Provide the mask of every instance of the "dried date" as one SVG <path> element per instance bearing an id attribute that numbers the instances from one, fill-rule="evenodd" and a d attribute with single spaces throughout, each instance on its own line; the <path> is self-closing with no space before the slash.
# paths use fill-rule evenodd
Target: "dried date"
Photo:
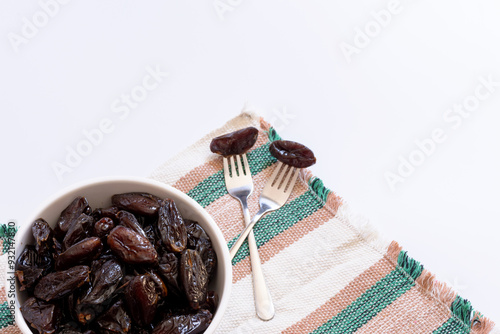
<path id="1" fill-rule="evenodd" d="M 68 230 L 73 221 L 77 219 L 82 213 L 91 214 L 91 210 L 88 202 L 85 197 L 77 197 L 62 211 L 57 223 L 56 227 L 56 231 L 58 235 L 64 235 Z"/>
<path id="2" fill-rule="evenodd" d="M 167 198 L 162 202 L 158 212 L 158 230 L 164 245 L 169 251 L 179 253 L 185 249 L 187 245 L 187 231 L 182 217 L 174 201 Z"/>
<path id="3" fill-rule="evenodd" d="M 116 215 L 120 210 L 118 207 L 112 206 L 111 207 L 95 209 L 92 214 L 93 217 L 95 221 L 97 221 L 103 218 L 109 218 L 113 220 L 114 224 L 118 224 L 118 220 L 116 216 Z"/>
<path id="4" fill-rule="evenodd" d="M 16 265 L 16 270 L 15 274 L 21 285 L 20 291 L 27 290 L 31 290 L 42 276 L 47 275 L 53 267 L 53 260 L 51 254 L 41 253 L 37 252 L 34 246 L 28 244 L 24 249 L 20 256 L 17 258 Z"/>
<path id="5" fill-rule="evenodd" d="M 147 275 L 154 281 L 156 289 L 157 294 L 163 298 L 168 296 L 168 290 L 165 283 L 163 281 L 159 275 L 152 271 L 153 272 L 148 272 Z"/>
<path id="6" fill-rule="evenodd" d="M 126 311 L 122 300 L 118 300 L 117 302 L 112 305 L 109 309 L 96 320 L 97 325 L 100 333 L 107 334 L 122 333 L 126 333 L 130 332 L 132 326 L 132 322 L 130 317 Z"/>
<path id="7" fill-rule="evenodd" d="M 196 222 L 192 220 L 187 219 L 183 219 L 186 226 L 188 241 L 188 247 L 193 249 L 196 248 L 197 240 L 202 239 L 210 240 L 209 236 L 207 234 L 203 228 Z"/>
<path id="8" fill-rule="evenodd" d="M 139 324 L 139 326 L 145 326 L 151 324 L 155 316 L 159 298 L 154 280 L 148 275 L 141 275 L 139 276 L 135 276 L 129 283 L 125 292 L 125 300 L 129 311 L 133 320 Z"/>
<path id="9" fill-rule="evenodd" d="M 213 317 L 211 312 L 207 310 L 201 310 L 196 313 L 192 314 L 188 314 L 174 315 L 168 316 L 158 324 L 155 328 L 152 333 L 155 334 L 194 334 L 201 333 L 207 329 L 211 322 Z"/>
<path id="10" fill-rule="evenodd" d="M 123 269 L 116 259 L 112 259 L 105 262 L 101 265 L 97 265 L 92 272 L 93 277 L 90 291 L 81 299 L 81 303 L 92 304 L 99 304 L 108 300 L 116 290 L 123 277 Z"/>
<path id="11" fill-rule="evenodd" d="M 239 130 L 213 138 L 210 145 L 210 150 L 215 153 L 225 156 L 237 155 L 242 154 L 249 150 L 255 143 L 257 139 L 258 135 L 258 130 L 253 127 L 250 127 Z"/>
<path id="12" fill-rule="evenodd" d="M 56 304 L 44 302 L 33 297 L 26 300 L 20 308 L 21 313 L 27 322 L 41 334 L 50 334 L 56 332 L 58 322 L 59 322 L 61 317 L 61 313 L 59 308 Z"/>
<path id="13" fill-rule="evenodd" d="M 107 237 L 112 229 L 115 227 L 114 223 L 112 219 L 108 217 L 104 217 L 100 219 L 94 224 L 94 234 L 98 237 L 103 239 Z"/>
<path id="14" fill-rule="evenodd" d="M 116 226 L 110 233 L 107 239 L 107 243 L 115 255 L 119 257 L 123 262 L 130 264 L 156 264 L 158 260 L 158 255 L 156 250 L 146 237 L 142 236 L 133 230 L 123 226 Z"/>
<path id="15" fill-rule="evenodd" d="M 212 314 L 215 313 L 218 303 L 218 296 L 216 292 L 214 291 L 208 291 L 207 296 L 206 302 L 203 306 L 203 308 L 208 309 Z"/>
<path id="16" fill-rule="evenodd" d="M 32 233 L 35 240 L 35 245 L 37 253 L 45 253 L 49 251 L 51 246 L 53 235 L 53 230 L 49 225 L 44 219 L 40 218 L 35 221 L 32 226 Z"/>
<path id="17" fill-rule="evenodd" d="M 180 275 L 185 294 L 191 307 L 196 310 L 200 308 L 200 304 L 204 303 L 206 299 L 209 277 L 202 259 L 198 252 L 195 250 L 188 249 L 182 253 L 180 264 Z"/>
<path id="18" fill-rule="evenodd" d="M 314 154 L 310 149 L 303 145 L 299 143 L 291 141 L 280 140 L 278 141 L 273 141 L 269 148 L 271 155 L 275 157 L 279 161 L 285 164 L 298 168 L 305 168 L 315 164 L 316 160 Z"/>
<path id="19" fill-rule="evenodd" d="M 91 237 L 80 241 L 73 245 L 63 252 L 57 257 L 56 264 L 56 269 L 59 270 L 65 269 L 76 265 L 89 263 L 100 255 L 103 247 L 101 240 L 97 237 Z"/>
<path id="20" fill-rule="evenodd" d="M 217 263 L 217 259 L 215 251 L 212 246 L 211 242 L 206 239 L 198 239 L 195 250 L 196 249 L 200 255 L 207 270 L 207 274 L 211 277 L 214 275 Z"/>
<path id="21" fill-rule="evenodd" d="M 152 217 L 156 216 L 160 205 L 161 199 L 153 195 L 148 193 L 131 192 L 129 193 L 117 194 L 112 196 L 112 204 L 120 209 L 128 211 L 134 214 L 144 215 L 145 216 Z"/>
<path id="22" fill-rule="evenodd" d="M 127 227 L 133 230 L 139 234 L 144 237 L 147 237 L 144 231 L 139 223 L 137 219 L 132 213 L 122 210 L 117 213 L 117 217 L 119 220 L 119 224 L 123 226 Z"/>
<path id="23" fill-rule="evenodd" d="M 63 248 L 67 249 L 78 242 L 90 236 L 93 223 L 93 217 L 85 214 L 81 214 L 77 219 L 72 222 L 67 232 L 64 237 L 63 242 Z"/>
<path id="24" fill-rule="evenodd" d="M 179 284 L 179 263 L 178 259 L 175 254 L 171 253 L 164 253 L 160 259 L 159 264 L 158 272 L 164 280 L 166 284 L 170 291 L 177 295 L 181 295 L 181 288 Z"/>
<path id="25" fill-rule="evenodd" d="M 56 299 L 66 296 L 89 281 L 89 273 L 90 271 L 88 266 L 76 266 L 67 270 L 55 272 L 42 277 L 34 289 L 34 296 L 47 302 Z"/>

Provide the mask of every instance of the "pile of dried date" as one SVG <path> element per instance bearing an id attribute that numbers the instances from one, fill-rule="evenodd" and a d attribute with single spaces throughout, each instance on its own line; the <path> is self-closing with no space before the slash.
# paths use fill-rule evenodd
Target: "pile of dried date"
<path id="1" fill-rule="evenodd" d="M 37 219 L 31 227 L 36 244 L 26 246 L 16 263 L 16 275 L 20 284 L 20 290 L 26 290 L 29 297 L 21 307 L 22 314 L 34 332 L 70 334 L 115 333 L 163 334 L 172 333 L 202 333 L 210 324 L 218 302 L 214 291 L 208 291 L 208 285 L 216 270 L 216 255 L 208 235 L 197 222 L 182 218 L 174 202 L 169 199 L 162 199 L 147 193 L 125 193 L 112 196 L 112 207 L 92 210 L 86 198 L 78 197 L 62 212 L 53 230 L 44 219 Z"/>

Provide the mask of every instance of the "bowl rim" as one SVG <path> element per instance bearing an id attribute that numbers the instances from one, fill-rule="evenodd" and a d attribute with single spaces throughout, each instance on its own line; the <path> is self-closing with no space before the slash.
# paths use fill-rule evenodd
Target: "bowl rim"
<path id="1" fill-rule="evenodd" d="M 76 182 L 72 184 L 62 188 L 50 195 L 28 215 L 24 219 L 15 236 L 15 255 L 16 261 L 22 250 L 22 245 L 17 242 L 19 236 L 23 236 L 31 230 L 31 224 L 28 223 L 36 220 L 42 211 L 54 202 L 68 194 L 80 188 L 108 183 L 121 182 L 128 182 L 140 184 L 145 184 L 162 188 L 182 198 L 192 207 L 196 208 L 206 221 L 213 226 L 213 230 L 218 240 L 225 240 L 221 230 L 212 217 L 200 204 L 183 192 L 167 184 L 148 177 L 143 177 L 119 175 L 98 177 Z M 221 321 L 227 308 L 229 302 L 232 286 L 232 265 L 228 247 L 222 247 L 221 257 L 218 262 L 226 268 L 224 278 L 225 280 L 222 291 L 222 298 L 219 299 L 219 305 L 210 325 L 205 332 L 208 334 L 213 333 Z M 18 289 L 16 289 L 15 298 L 16 307 L 15 314 L 15 323 L 24 334 L 33 334 L 26 322 L 20 311 L 20 304 L 18 296 Z"/>

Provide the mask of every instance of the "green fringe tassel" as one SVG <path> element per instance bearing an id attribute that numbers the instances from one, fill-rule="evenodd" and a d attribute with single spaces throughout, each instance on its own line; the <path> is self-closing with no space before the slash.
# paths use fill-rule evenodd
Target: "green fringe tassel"
<path id="1" fill-rule="evenodd" d="M 268 132 L 268 137 L 271 142 L 274 141 L 283 139 L 277 134 L 277 133 L 275 129 L 272 127 L 271 126 Z"/>
<path id="2" fill-rule="evenodd" d="M 322 180 L 316 177 L 313 177 L 308 181 L 310 189 L 314 191 L 322 200 L 322 201 L 326 203 L 329 194 L 330 194 L 331 190 L 324 186 L 324 184 Z"/>
<path id="3" fill-rule="evenodd" d="M 406 251 L 401 251 L 398 257 L 398 265 L 414 279 L 416 279 L 421 275 L 424 268 L 419 262 L 408 256 Z"/>
<path id="4" fill-rule="evenodd" d="M 456 299 L 454 301 L 451 306 L 451 312 L 459 319 L 466 324 L 470 326 L 471 324 L 471 319 L 473 308 L 470 302 L 467 300 L 457 295 Z"/>

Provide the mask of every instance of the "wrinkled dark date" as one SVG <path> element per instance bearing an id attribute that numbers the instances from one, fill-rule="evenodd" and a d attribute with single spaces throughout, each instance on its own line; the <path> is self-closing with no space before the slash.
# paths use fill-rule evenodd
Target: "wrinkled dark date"
<path id="1" fill-rule="evenodd" d="M 90 214 L 91 210 L 87 200 L 85 197 L 77 197 L 62 211 L 57 223 L 56 227 L 56 231 L 59 235 L 67 232 L 72 222 L 78 218 L 82 213 Z"/>
<path id="2" fill-rule="evenodd" d="M 213 248 L 209 237 L 203 229 L 198 223 L 191 220 L 185 219 L 185 223 L 187 231 L 188 239 L 188 247 L 192 249 L 196 249 L 202 258 L 206 268 L 209 276 L 212 276 L 215 271 L 217 262 L 216 254 Z"/>
<path id="3" fill-rule="evenodd" d="M 37 253 L 44 253 L 48 252 L 52 242 L 53 234 L 53 230 L 45 220 L 40 218 L 35 221 L 32 226 L 32 233 L 35 239 L 35 245 Z"/>
<path id="4" fill-rule="evenodd" d="M 211 276 L 214 274 L 216 267 L 216 254 L 214 250 L 210 241 L 211 240 L 203 239 L 199 239 L 197 243 L 195 248 L 200 255 L 205 265 L 208 275 Z"/>
<path id="5" fill-rule="evenodd" d="M 124 304 L 122 300 L 119 300 L 111 306 L 106 312 L 97 319 L 97 325 L 99 329 L 100 333 L 106 334 L 119 333 L 128 333 L 131 328 L 131 319 L 124 307 Z"/>
<path id="6" fill-rule="evenodd" d="M 132 213 L 151 217 L 157 214 L 161 199 L 151 194 L 135 192 L 118 194 L 112 196 L 112 204 L 120 209 L 128 211 Z"/>
<path id="7" fill-rule="evenodd" d="M 82 240 L 73 245 L 63 252 L 57 257 L 56 264 L 56 270 L 60 270 L 68 268 L 75 265 L 83 264 L 87 264 L 91 261 L 99 256 L 102 250 L 103 245 L 99 237 L 91 237 Z"/>
<path id="8" fill-rule="evenodd" d="M 174 201 L 166 198 L 161 204 L 158 213 L 158 230 L 164 245 L 169 251 L 178 253 L 183 251 L 187 245 L 187 231 L 182 217 Z"/>
<path id="9" fill-rule="evenodd" d="M 77 297 L 76 301 L 73 305 L 75 313 L 76 318 L 79 323 L 85 326 L 93 322 L 99 314 L 101 314 L 105 309 L 105 304 L 94 304 L 84 303 L 81 301 L 81 297 Z M 91 289 L 91 287 L 87 285 L 82 294 L 87 295 Z"/>
<path id="10" fill-rule="evenodd" d="M 107 238 L 110 232 L 114 227 L 114 223 L 112 219 L 108 217 L 104 217 L 100 219 L 94 224 L 94 233 L 97 237 L 102 238 Z"/>
<path id="11" fill-rule="evenodd" d="M 202 333 L 210 325 L 212 318 L 212 313 L 207 310 L 201 310 L 196 313 L 185 315 L 178 315 L 168 316 L 156 326 L 152 333 L 155 334 L 175 334 L 184 333 L 193 334 Z"/>
<path id="12" fill-rule="evenodd" d="M 155 284 L 155 288 L 158 295 L 162 297 L 167 297 L 168 293 L 168 290 L 166 285 L 163 281 L 160 276 L 153 271 L 149 272 L 146 274 L 152 279 Z"/>
<path id="13" fill-rule="evenodd" d="M 148 275 L 143 275 L 139 276 L 135 276 L 129 283 L 125 292 L 125 300 L 133 320 L 141 326 L 151 324 L 155 316 L 159 298 L 154 280 Z"/>
<path id="14" fill-rule="evenodd" d="M 67 232 L 63 239 L 63 248 L 66 249 L 78 242 L 90 236 L 91 229 L 90 228 L 93 224 L 93 217 L 85 214 L 81 214 L 77 219 L 73 221 L 69 227 Z"/>
<path id="15" fill-rule="evenodd" d="M 194 309 L 199 309 L 201 304 L 205 302 L 207 293 L 208 281 L 208 274 L 202 259 L 198 252 L 195 250 L 188 249 L 181 255 L 180 266 L 181 279 L 185 293 L 190 305 Z"/>
<path id="16" fill-rule="evenodd" d="M 102 218 L 108 218 L 112 219 L 115 224 L 118 222 L 116 215 L 120 210 L 120 209 L 114 206 L 110 206 L 112 207 L 104 208 L 100 208 L 93 211 L 92 215 L 96 221 Z"/>
<path id="17" fill-rule="evenodd" d="M 61 315 L 60 309 L 54 304 L 45 302 L 37 299 L 33 297 L 31 297 L 24 302 L 20 309 L 23 315 L 26 320 L 30 325 L 41 333 L 55 333 L 57 327 L 57 323 L 59 322 Z"/>
<path id="18" fill-rule="evenodd" d="M 107 243 L 115 255 L 116 254 L 123 262 L 130 264 L 153 264 L 157 263 L 158 255 L 156 250 L 146 237 L 142 236 L 133 230 L 123 226 L 116 226 L 110 233 L 107 239 Z"/>
<path id="19" fill-rule="evenodd" d="M 275 157 L 279 161 L 283 163 L 294 167 L 301 168 L 305 168 L 310 166 L 316 163 L 316 159 L 313 152 L 305 146 L 299 143 L 291 141 L 280 140 L 272 142 L 269 148 L 271 155 Z"/>
<path id="20" fill-rule="evenodd" d="M 23 251 L 16 261 L 16 270 L 15 274 L 21 285 L 20 290 L 22 291 L 27 289 L 31 290 L 42 276 L 48 273 L 52 269 L 53 261 L 51 255 L 37 252 L 34 246 L 28 245 Z"/>
<path id="21" fill-rule="evenodd" d="M 258 130 L 253 127 L 250 127 L 239 130 L 212 139 L 210 146 L 210 150 L 215 153 L 225 156 L 237 155 L 242 154 L 249 150 L 255 143 L 258 137 Z"/>
<path id="22" fill-rule="evenodd" d="M 16 261 L 15 273 L 20 285 L 20 290 L 26 291 L 28 299 L 21 308 L 21 312 L 34 333 L 75 334 L 104 334 L 201 333 L 209 326 L 218 303 L 217 296 L 214 291 L 208 291 L 208 283 L 215 273 L 217 258 L 208 234 L 197 222 L 184 219 L 173 201 L 145 193 L 127 193 L 114 195 L 111 207 L 92 210 L 84 197 L 78 197 L 61 213 L 61 217 L 51 224 L 41 218 L 33 222 L 31 230 L 35 244 L 26 246 Z"/>
<path id="23" fill-rule="evenodd" d="M 206 233 L 200 225 L 194 221 L 188 219 L 184 219 L 185 226 L 186 226 L 188 241 L 188 247 L 193 248 L 195 248 L 198 240 L 203 239 L 210 240 L 209 236 Z"/>
<path id="24" fill-rule="evenodd" d="M 178 274 L 179 276 L 179 261 L 177 257 L 174 253 L 166 253 L 159 259 L 159 267 L 158 271 L 168 288 L 170 292 L 172 292 L 178 295 L 181 293 L 181 287 L 180 289 Z"/>
<path id="25" fill-rule="evenodd" d="M 87 266 L 75 266 L 68 270 L 55 272 L 41 278 L 35 287 L 34 296 L 47 302 L 56 299 L 60 298 L 72 292 L 83 285 L 85 283 L 89 282 L 89 276 L 90 268 Z"/>
<path id="26" fill-rule="evenodd" d="M 144 231 L 138 221 L 136 217 L 132 214 L 126 211 L 122 210 L 117 213 L 117 217 L 119 220 L 119 224 L 123 226 L 127 227 L 133 230 L 142 236 L 147 238 L 147 237 Z"/>
<path id="27" fill-rule="evenodd" d="M 92 271 L 92 275 L 93 277 L 90 291 L 81 299 L 81 303 L 94 304 L 99 304 L 108 300 L 112 295 L 114 293 L 123 277 L 123 269 L 116 259 L 111 259 L 99 265 L 98 263 Z"/>
<path id="28" fill-rule="evenodd" d="M 202 305 L 207 309 L 212 313 L 215 313 L 218 303 L 218 296 L 216 292 L 214 291 L 209 291 L 207 294 L 206 304 Z"/>

